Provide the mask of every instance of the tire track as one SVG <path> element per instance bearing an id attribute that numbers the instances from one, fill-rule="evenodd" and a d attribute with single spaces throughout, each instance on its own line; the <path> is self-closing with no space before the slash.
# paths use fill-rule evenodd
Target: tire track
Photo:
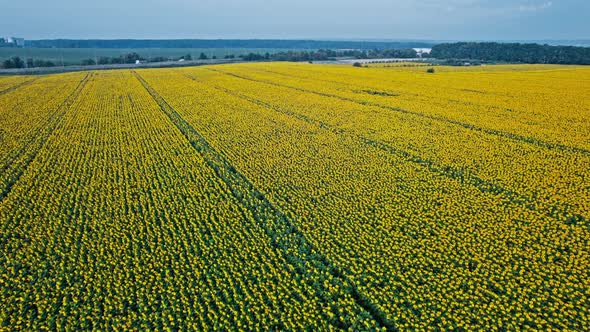
<path id="1" fill-rule="evenodd" d="M 419 165 L 425 167 L 430 171 L 460 182 L 461 184 L 473 186 L 481 192 L 486 193 L 490 193 L 503 196 L 513 203 L 525 206 L 528 210 L 539 212 L 535 207 L 535 202 L 521 194 L 517 192 L 513 191 L 469 173 L 462 169 L 446 165 L 441 165 L 429 159 L 425 159 L 417 155 L 395 147 L 385 142 L 354 133 L 351 131 L 333 126 L 325 122 L 296 112 L 285 110 L 273 104 L 254 98 L 250 97 L 217 85 L 211 85 L 216 89 L 228 94 L 279 113 L 296 118 L 302 121 L 318 126 L 323 129 L 328 130 L 340 135 L 347 135 L 356 139 L 370 146 L 373 146 L 391 154 L 400 156 L 408 161 Z M 542 209 L 542 213 L 558 221 L 568 224 L 581 224 L 586 227 L 590 227 L 585 217 L 570 211 L 566 208 L 556 205 L 550 205 Z M 184 76 L 197 82 L 195 78 L 189 75 Z M 567 215 L 566 219 L 559 218 L 560 215 Z"/>
<path id="2" fill-rule="evenodd" d="M 22 146 L 15 156 L 2 167 L 2 172 L 6 172 L 10 173 L 13 166 L 12 172 L 8 177 L 0 190 L 0 203 L 8 195 L 12 188 L 18 181 L 41 150 L 52 133 L 68 110 L 79 96 L 93 74 L 88 72 L 75 88 L 58 107 L 42 127 L 40 131 L 31 139 L 32 145 L 28 145 Z M 23 166 L 15 165 L 16 161 Z"/>
<path id="3" fill-rule="evenodd" d="M 286 85 L 266 80 L 261 80 L 246 76 L 211 68 L 204 68 L 207 70 L 216 72 L 241 79 L 270 85 L 322 96 L 337 99 L 362 105 L 375 107 L 404 114 L 408 114 L 454 125 L 485 134 L 497 136 L 533 145 L 552 150 L 576 152 L 590 157 L 590 150 L 557 143 L 553 143 L 547 142 L 530 137 L 523 136 L 508 132 L 481 127 L 471 124 L 458 121 L 440 116 L 426 114 L 418 112 L 372 102 L 350 98 L 338 95 L 310 90 L 294 86 Z"/>
<path id="4" fill-rule="evenodd" d="M 32 79 L 18 83 L 3 90 L 0 90 L 0 96 L 4 94 L 6 94 L 19 88 L 27 85 L 32 83 L 38 79 L 39 78 L 32 78 Z"/>
<path id="5" fill-rule="evenodd" d="M 260 72 L 273 74 L 283 76 L 283 77 L 301 79 L 315 81 L 325 82 L 338 85 L 344 87 L 354 93 L 356 91 L 350 88 L 355 87 L 362 90 L 367 88 L 379 90 L 379 88 L 374 86 L 367 87 L 352 83 L 348 83 L 341 81 L 322 79 L 306 76 L 300 76 L 264 69 L 255 68 L 254 70 Z M 468 101 L 458 100 L 455 99 L 441 98 L 449 103 L 479 107 L 486 107 L 501 111 L 512 111 L 514 110 L 498 106 L 481 104 Z M 404 96 L 408 96 L 414 100 L 425 102 L 433 103 L 433 101 L 428 99 L 429 97 L 417 93 L 403 92 L 398 93 Z M 448 88 L 451 90 L 475 93 L 489 94 L 493 94 L 510 98 L 514 96 L 504 94 L 456 88 Z M 401 81 L 393 81 L 389 80 L 388 82 L 403 84 Z M 443 106 L 443 102 L 437 102 L 437 105 Z M 314 72 L 307 70 L 309 74 Z M 346 76 L 355 78 L 350 75 Z M 298 70 L 302 70 L 298 68 Z"/>

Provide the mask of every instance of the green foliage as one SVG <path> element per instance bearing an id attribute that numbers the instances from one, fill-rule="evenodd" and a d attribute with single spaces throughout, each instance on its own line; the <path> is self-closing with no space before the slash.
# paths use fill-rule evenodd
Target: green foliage
<path id="1" fill-rule="evenodd" d="M 96 59 L 103 57 L 110 59 L 117 58 L 126 53 L 134 52 L 140 55 L 148 61 L 153 62 L 161 62 L 154 59 L 161 59 L 161 61 L 169 61 L 169 59 L 178 59 L 183 55 L 188 53 L 193 55 L 193 59 L 203 52 L 210 56 L 214 55 L 221 59 L 228 54 L 234 54 L 235 56 L 252 52 L 264 52 L 275 53 L 281 51 L 280 49 L 218 48 L 161 48 L 157 49 L 151 48 L 129 48 L 123 49 L 101 48 L 42 48 L 28 47 L 24 48 L 10 47 L 0 47 L 0 66 L 3 61 L 11 58 L 17 56 L 23 59 L 29 58 L 46 60 L 61 65 L 63 60 L 64 66 L 75 65 L 80 65 L 82 61 L 89 58 Z"/>
<path id="2" fill-rule="evenodd" d="M 18 68 L 24 68 L 25 66 L 25 62 L 19 57 L 13 57 L 9 59 L 8 59 L 3 62 L 3 68 L 9 69 Z"/>
<path id="3" fill-rule="evenodd" d="M 590 64 L 590 47 L 556 46 L 533 44 L 505 43 L 487 42 L 483 43 L 471 42 L 460 42 L 458 43 L 448 43 L 435 45 L 432 49 L 431 56 L 439 59 L 472 59 L 488 61 L 514 62 L 523 63 L 562 64 Z"/>
<path id="4" fill-rule="evenodd" d="M 90 59 L 86 59 L 82 60 L 81 65 L 96 65 L 96 61 L 94 59 L 88 58 Z"/>

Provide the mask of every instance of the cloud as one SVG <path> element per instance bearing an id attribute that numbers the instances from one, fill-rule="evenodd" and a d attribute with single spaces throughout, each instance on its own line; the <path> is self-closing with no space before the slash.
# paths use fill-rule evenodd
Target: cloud
<path id="1" fill-rule="evenodd" d="M 444 11 L 448 13 L 452 13 L 466 17 L 507 16 L 523 12 L 537 12 L 545 10 L 553 6 L 553 1 L 544 0 L 448 0 L 444 1 L 440 0 L 423 0 L 416 2 L 410 2 L 427 10 L 439 13 L 440 11 Z"/>
<path id="2" fill-rule="evenodd" d="M 551 1 L 546 1 L 546 2 L 538 4 L 523 4 L 518 7 L 519 11 L 524 12 L 535 12 L 543 10 L 550 8 L 553 4 L 553 2 Z"/>
<path id="3" fill-rule="evenodd" d="M 437 0 L 422 0 L 419 4 L 431 14 L 443 12 L 447 13 L 449 19 L 459 19 L 472 21 L 492 18 L 507 18 L 516 17 L 525 14 L 533 14 L 548 10 L 554 5 L 554 1 L 548 0 L 449 0 L 445 1 Z"/>

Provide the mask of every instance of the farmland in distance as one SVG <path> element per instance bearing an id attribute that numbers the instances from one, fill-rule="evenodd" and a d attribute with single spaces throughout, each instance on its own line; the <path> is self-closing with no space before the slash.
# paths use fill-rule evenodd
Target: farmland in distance
<path id="1" fill-rule="evenodd" d="M 0 326 L 8 330 L 78 329 L 315 330 L 590 330 L 590 68 L 549 65 L 509 65 L 465 68 L 439 67 L 431 74 L 423 67 L 372 65 L 365 67 L 286 63 L 251 63 L 187 68 L 94 71 L 43 76 L 0 77 Z"/>

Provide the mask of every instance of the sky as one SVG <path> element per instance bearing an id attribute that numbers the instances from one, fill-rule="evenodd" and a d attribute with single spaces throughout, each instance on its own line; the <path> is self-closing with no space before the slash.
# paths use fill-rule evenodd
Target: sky
<path id="1" fill-rule="evenodd" d="M 104 0 L 94 1 L 72 0 L 30 0 L 24 1 L 0 0 L 0 36 L 14 36 L 29 39 L 69 38 L 76 39 L 111 39 L 124 38 L 147 39 L 202 38 L 242 39 L 259 38 L 298 39 L 393 39 L 456 40 L 538 40 L 561 39 L 590 39 L 590 0 L 360 0 L 274 0 Z"/>

